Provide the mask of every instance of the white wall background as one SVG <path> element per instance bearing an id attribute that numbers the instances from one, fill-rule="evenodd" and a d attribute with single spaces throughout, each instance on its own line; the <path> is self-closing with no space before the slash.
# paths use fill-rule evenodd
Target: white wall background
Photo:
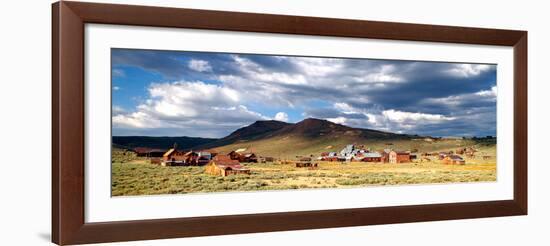
<path id="1" fill-rule="evenodd" d="M 442 1 L 407 0 L 359 1 L 279 0 L 275 1 L 249 0 L 220 1 L 180 0 L 148 0 L 116 1 L 94 0 L 98 2 L 107 2 L 253 12 L 406 22 L 529 30 L 529 216 L 358 227 L 194 238 L 119 243 L 111 245 L 210 245 L 228 244 L 233 245 L 355 245 L 360 244 L 383 245 L 518 245 L 548 245 L 548 220 L 550 216 L 550 177 L 550 163 L 544 158 L 546 139 L 550 138 L 548 130 L 548 106 L 550 99 L 546 95 L 550 87 L 545 67 L 549 64 L 547 58 L 550 54 L 550 30 L 546 24 L 550 19 L 545 1 Z M 51 1 L 37 0 L 9 1 L 3 3 L 0 22 L 2 33 L 0 49 L 1 73 L 0 103 L 2 119 L 0 123 L 0 145 L 2 152 L 0 175 L 0 188 L 2 195 L 0 209 L 0 245 L 48 245 L 50 240 L 50 112 L 51 48 L 50 35 Z M 19 159 L 31 152 L 31 160 Z"/>

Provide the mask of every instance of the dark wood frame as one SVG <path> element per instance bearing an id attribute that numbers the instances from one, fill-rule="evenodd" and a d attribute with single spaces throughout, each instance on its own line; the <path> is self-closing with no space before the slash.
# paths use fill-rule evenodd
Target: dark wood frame
<path id="1" fill-rule="evenodd" d="M 135 240 L 292 230 L 443 220 L 520 215 L 527 215 L 527 31 L 487 29 L 398 23 L 292 16 L 243 13 L 140 6 L 72 2 L 62 2 L 53 3 L 52 10 L 52 215 L 52 241 L 60 245 Z M 200 29 L 311 35 L 400 40 L 511 46 L 514 50 L 514 199 L 510 200 L 441 204 L 327 210 L 315 211 L 218 216 L 95 223 L 85 223 L 84 216 L 84 23 L 93 23 Z"/>

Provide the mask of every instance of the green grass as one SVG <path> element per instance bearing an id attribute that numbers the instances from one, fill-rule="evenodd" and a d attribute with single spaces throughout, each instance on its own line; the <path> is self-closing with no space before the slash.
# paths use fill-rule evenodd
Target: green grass
<path id="1" fill-rule="evenodd" d="M 112 163 L 123 163 L 133 161 L 140 159 L 140 157 L 137 157 L 136 153 L 131 151 L 124 150 L 116 148 L 113 148 L 112 151 Z"/>

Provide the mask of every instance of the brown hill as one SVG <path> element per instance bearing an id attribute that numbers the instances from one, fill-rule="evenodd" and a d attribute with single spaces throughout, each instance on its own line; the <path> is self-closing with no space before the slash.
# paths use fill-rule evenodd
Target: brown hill
<path id="1" fill-rule="evenodd" d="M 403 134 L 397 134 L 368 129 L 354 128 L 324 120 L 312 118 L 308 118 L 295 124 L 291 124 L 273 133 L 272 136 L 286 136 L 284 135 L 298 136 L 306 138 L 329 137 L 354 136 L 359 138 L 378 139 L 407 139 L 411 137 Z"/>
<path id="2" fill-rule="evenodd" d="M 266 156 L 289 156 L 319 153 L 323 151 L 327 151 L 327 146 L 331 146 L 335 150 L 351 143 L 362 143 L 375 141 L 379 142 L 401 140 L 410 140 L 412 137 L 408 135 L 391 133 L 367 129 L 354 128 L 324 120 L 309 118 L 295 124 L 286 123 L 275 121 L 258 121 L 249 126 L 241 128 L 228 136 L 217 141 L 210 143 L 208 147 L 214 147 L 221 152 L 228 152 L 240 148 L 246 148 L 250 151 Z"/>
<path id="3" fill-rule="evenodd" d="M 216 147 L 231 144 L 241 142 L 245 142 L 265 138 L 271 137 L 271 134 L 292 124 L 279 121 L 271 120 L 265 121 L 257 121 L 250 125 L 245 127 L 240 128 L 235 131 L 229 135 L 216 141 L 207 144 L 200 147 L 207 148 Z"/>

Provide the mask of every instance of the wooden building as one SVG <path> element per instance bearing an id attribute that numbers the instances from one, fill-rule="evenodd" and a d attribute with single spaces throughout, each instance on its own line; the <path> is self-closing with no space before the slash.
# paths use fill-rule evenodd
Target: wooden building
<path id="1" fill-rule="evenodd" d="M 175 148 L 172 148 L 163 154 L 162 159 L 161 165 L 164 166 L 180 166 L 185 165 L 188 163 L 187 161 L 190 155 L 186 152 L 179 151 Z"/>
<path id="2" fill-rule="evenodd" d="M 164 161 L 181 161 L 185 160 L 186 156 L 186 153 L 181 151 L 179 151 L 173 148 L 172 148 L 163 154 L 162 159 Z"/>
<path id="3" fill-rule="evenodd" d="M 250 162 L 257 163 L 258 161 L 258 160 L 257 156 L 253 153 L 245 153 L 238 151 L 231 151 L 228 155 L 232 160 L 236 160 L 240 162 Z"/>
<path id="4" fill-rule="evenodd" d="M 174 147 L 165 152 L 162 156 L 162 160 L 161 165 L 166 166 L 199 166 L 206 165 L 210 160 L 212 156 L 211 152 L 203 151 L 186 151 L 188 152 L 176 150 L 178 145 L 174 144 Z"/>
<path id="5" fill-rule="evenodd" d="M 410 153 L 401 151 L 390 151 L 389 154 L 389 162 L 392 163 L 405 163 L 410 162 Z"/>
<path id="6" fill-rule="evenodd" d="M 364 153 L 361 160 L 363 162 L 382 162 L 382 155 L 380 153 L 376 152 L 372 152 L 368 153 Z"/>
<path id="7" fill-rule="evenodd" d="M 250 162 L 257 163 L 258 161 L 258 160 L 257 156 L 253 153 L 245 153 L 247 154 L 243 154 L 243 158 L 241 162 Z"/>
<path id="8" fill-rule="evenodd" d="M 244 167 L 236 160 L 232 160 L 229 156 L 222 155 L 218 155 L 209 161 L 205 168 L 205 173 L 218 176 L 223 176 L 223 177 L 231 175 L 244 174 L 250 174 L 250 170 L 248 168 Z"/>
<path id="9" fill-rule="evenodd" d="M 150 148 L 141 147 L 137 147 L 132 150 L 136 153 L 137 157 L 146 157 L 149 152 Z"/>
<path id="10" fill-rule="evenodd" d="M 389 155 L 391 151 L 390 149 L 383 149 L 385 150 L 381 150 L 377 152 L 380 153 L 381 157 L 381 162 L 386 163 L 390 162 L 389 161 Z"/>
<path id="11" fill-rule="evenodd" d="M 140 157 L 145 157 L 149 158 L 158 157 L 162 157 L 165 152 L 164 150 L 159 149 L 155 149 L 144 147 L 137 147 L 133 149 L 133 150 L 139 158 Z"/>

